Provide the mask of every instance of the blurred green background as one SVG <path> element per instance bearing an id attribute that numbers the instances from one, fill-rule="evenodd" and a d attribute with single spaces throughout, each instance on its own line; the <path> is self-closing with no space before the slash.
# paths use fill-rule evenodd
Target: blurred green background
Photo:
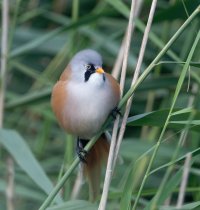
<path id="1" fill-rule="evenodd" d="M 57 80 L 72 56 L 81 49 L 90 48 L 97 50 L 102 55 L 106 72 L 111 72 L 122 42 L 128 22 L 131 0 L 125 0 L 73 0 L 10 0 L 9 47 L 4 116 L 4 129 L 0 133 L 1 146 L 0 151 L 0 209 L 6 209 L 6 192 L 8 169 L 7 159 L 10 155 L 14 160 L 14 203 L 15 209 L 23 210 L 28 209 L 38 209 L 52 188 L 51 182 L 55 184 L 73 161 L 75 154 L 73 137 L 67 135 L 58 125 L 50 106 L 50 99 L 51 89 Z M 186 29 L 163 57 L 143 83 L 137 88 L 134 97 L 129 120 L 120 152 L 123 160 L 118 162 L 111 185 L 107 210 L 123 209 L 133 203 L 150 157 L 151 152 L 145 154 L 157 141 L 166 119 L 183 65 L 193 44 L 199 28 L 199 14 Z M 200 45 L 198 44 L 191 62 L 190 69 L 186 77 L 175 106 L 177 111 L 182 110 L 172 120 L 177 122 L 170 124 L 166 132 L 152 169 L 171 163 L 172 159 L 176 160 L 181 159 L 168 167 L 164 167 L 149 176 L 145 185 L 139 204 L 138 209 L 149 208 L 150 202 L 157 192 L 164 176 L 169 173 L 163 194 L 159 199 L 159 209 L 167 210 L 176 205 L 185 157 L 188 152 L 192 152 L 191 166 L 184 204 L 200 201 L 200 161 L 199 157 L 200 135 L 200 103 L 199 96 L 200 74 Z M 186 0 L 182 1 L 170 0 L 159 0 L 157 6 L 142 67 L 142 72 L 146 68 L 168 41 L 200 3 L 200 0 Z M 125 92 L 129 89 L 140 48 L 146 22 L 148 17 L 151 1 L 143 0 L 139 16 L 135 21 L 136 26 L 132 38 L 125 87 Z M 77 173 L 77 168 L 65 185 L 61 193 L 65 201 L 71 200 L 71 194 Z M 81 188 L 79 199 L 88 199 L 88 188 L 85 182 Z M 75 205 L 74 209 L 89 209 L 89 207 L 78 207 L 78 203 L 74 202 L 71 207 L 65 209 L 71 209 Z M 180 141 L 181 135 L 185 135 L 184 143 L 180 145 Z M 190 206 L 188 209 L 195 209 Z"/>

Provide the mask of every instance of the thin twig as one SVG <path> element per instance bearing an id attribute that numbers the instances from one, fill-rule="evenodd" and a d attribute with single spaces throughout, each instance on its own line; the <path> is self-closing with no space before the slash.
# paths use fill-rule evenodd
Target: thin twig
<path id="1" fill-rule="evenodd" d="M 78 198 L 80 191 L 81 188 L 83 184 L 83 174 L 82 172 L 84 171 L 80 170 L 79 170 L 76 178 L 75 183 L 73 187 L 71 195 L 71 199 L 75 200 L 73 199 L 78 199 Z"/>
<path id="2" fill-rule="evenodd" d="M 122 43 L 120 47 L 120 48 L 116 61 L 112 70 L 112 76 L 117 79 L 118 79 L 119 75 L 120 75 L 120 71 L 121 69 L 124 56 L 124 52 L 126 43 L 126 40 L 128 28 L 127 26 L 127 30 L 123 38 Z M 143 3 L 143 0 L 137 0 L 135 6 L 134 17 L 138 17 Z M 132 22 L 132 35 L 134 32 L 135 26 L 135 22 L 136 21 Z"/>
<path id="3" fill-rule="evenodd" d="M 126 39 L 125 44 L 124 56 L 123 58 L 122 69 L 120 81 L 120 85 L 121 95 L 123 95 L 124 87 L 125 82 L 126 72 L 128 61 L 129 52 L 131 41 L 132 34 L 133 30 L 132 31 L 133 25 L 133 20 L 135 16 L 134 13 L 136 1 L 132 0 L 130 15 L 129 20 L 126 36 L 125 41 Z"/>
<path id="4" fill-rule="evenodd" d="M 184 200 L 186 187 L 187 185 L 188 179 L 190 168 L 191 156 L 192 158 L 191 153 L 188 153 L 186 157 L 184 167 L 182 181 L 180 187 L 178 198 L 177 204 L 176 208 L 177 206 L 177 209 L 180 209 L 182 207 Z"/>
<path id="5" fill-rule="evenodd" d="M 180 209 L 182 206 L 184 201 L 185 191 L 188 179 L 189 173 L 190 164 L 191 160 L 191 153 L 188 153 L 186 157 L 186 158 L 183 171 L 183 175 L 180 187 L 178 198 L 177 204 L 177 208 Z M 186 138 L 188 134 L 188 129 L 187 129 L 183 131 L 182 130 L 180 140 L 181 138 L 180 146 L 183 146 L 185 142 Z M 192 96 L 190 96 L 188 103 L 188 107 L 191 107 L 193 105 L 195 98 L 193 94 Z M 198 92 L 198 85 L 196 84 L 194 84 L 192 88 L 192 93 L 195 94 Z"/>
<path id="6" fill-rule="evenodd" d="M 10 157 L 8 157 L 7 160 L 7 186 L 6 190 L 7 204 L 7 210 L 14 210 L 14 163 L 12 158 Z"/>
<path id="7" fill-rule="evenodd" d="M 7 65 L 8 47 L 9 49 L 8 42 L 8 37 L 9 17 L 9 0 L 3 0 L 2 5 L 2 32 L 1 47 L 2 45 L 1 52 L 1 65 L 0 84 L 0 128 L 4 127 L 3 126 L 4 110 L 4 102 L 6 77 Z M 14 165 L 13 160 L 9 157 L 8 156 L 7 163 L 7 180 L 6 197 L 7 209 L 10 210 L 14 210 Z"/>
<path id="8" fill-rule="evenodd" d="M 1 67 L 0 84 L 0 129 L 3 125 L 4 103 L 4 96 L 5 82 L 5 78 L 7 66 L 7 62 L 8 46 L 8 35 L 9 17 L 9 1 L 7 0 L 3 0 L 2 9 L 2 32 L 1 47 L 2 45 L 1 52 Z"/>
<path id="9" fill-rule="evenodd" d="M 126 40 L 127 34 L 126 32 L 123 38 L 122 43 L 120 47 L 119 52 L 116 59 L 114 66 L 112 70 L 112 75 L 115 79 L 119 79 L 118 78 L 120 74 L 121 69 L 124 56 L 124 52 Z"/>
<path id="10" fill-rule="evenodd" d="M 134 86 L 135 85 L 140 73 L 142 63 L 145 51 L 148 38 L 149 33 L 152 23 L 155 10 L 157 2 L 157 0 L 153 0 L 152 3 L 148 20 L 145 30 L 143 38 L 139 55 L 138 60 L 133 78 L 132 82 L 132 86 Z M 120 129 L 115 152 L 115 155 L 114 166 L 119 152 L 120 147 L 124 134 L 126 126 L 127 119 L 129 114 L 132 102 L 133 96 L 128 100 L 126 107 L 125 113 L 123 118 L 121 127 Z"/>
<path id="11" fill-rule="evenodd" d="M 109 188 L 111 180 L 113 167 L 113 161 L 114 159 L 117 136 L 118 129 L 119 123 L 119 116 L 117 116 L 117 118 L 115 121 L 113 130 L 112 135 L 110 148 L 109 153 L 107 166 L 105 178 L 104 182 L 103 191 L 100 202 L 99 206 L 99 210 L 103 210 L 106 209 L 107 200 L 108 196 Z M 124 56 L 122 66 L 122 70 L 121 75 L 120 84 L 121 96 L 123 93 L 125 80 L 127 67 L 129 52 L 132 34 L 133 21 L 134 15 L 135 6 L 135 2 L 136 1 L 132 0 L 130 15 L 127 31 L 127 35 L 125 41 L 126 39 L 125 45 Z"/>
<path id="12" fill-rule="evenodd" d="M 136 3 L 136 5 L 135 16 L 138 17 L 141 11 L 141 10 L 144 0 L 137 0 Z"/>

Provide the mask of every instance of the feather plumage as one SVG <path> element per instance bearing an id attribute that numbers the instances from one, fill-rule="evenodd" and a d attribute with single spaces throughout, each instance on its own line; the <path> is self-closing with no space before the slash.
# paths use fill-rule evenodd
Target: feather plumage
<path id="1" fill-rule="evenodd" d="M 98 132 L 108 116 L 117 105 L 120 98 L 120 90 L 117 81 L 109 74 L 106 73 L 102 74 L 103 70 L 100 71 L 101 73 L 96 72 L 91 74 L 86 82 L 85 79 L 86 65 L 91 64 L 97 69 L 102 67 L 102 60 L 100 55 L 96 51 L 90 50 L 83 50 L 75 55 L 67 67 L 62 74 L 59 81 L 55 85 L 53 89 L 51 102 L 53 110 L 60 124 L 67 132 L 77 136 L 82 139 L 90 139 Z M 87 155 L 86 158 L 88 163 L 83 163 L 85 175 L 88 177 L 91 193 L 91 199 L 94 200 L 97 196 L 99 189 L 100 175 L 102 162 L 107 158 L 109 148 L 109 144 L 103 135 L 96 143 Z"/>

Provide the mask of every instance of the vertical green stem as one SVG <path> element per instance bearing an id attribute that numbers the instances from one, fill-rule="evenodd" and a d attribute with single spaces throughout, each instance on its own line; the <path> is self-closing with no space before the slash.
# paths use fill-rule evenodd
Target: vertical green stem
<path id="1" fill-rule="evenodd" d="M 199 31 L 194 42 L 194 43 L 188 56 L 185 64 L 181 73 L 175 92 L 170 110 L 168 115 L 166 121 L 159 138 L 155 148 L 153 152 L 153 154 L 150 160 L 150 162 L 147 169 L 141 185 L 139 191 L 137 195 L 136 200 L 133 207 L 133 210 L 136 210 L 137 205 L 142 192 L 144 186 L 148 177 L 150 171 L 156 156 L 165 132 L 169 122 L 173 109 L 175 105 L 176 101 L 181 89 L 183 83 L 189 67 L 189 64 L 191 60 L 196 47 L 200 38 L 200 29 Z M 153 203 L 151 209 L 155 209 L 156 205 L 156 203 Z"/>
<path id="2" fill-rule="evenodd" d="M 67 133 L 66 142 L 65 154 L 64 161 L 64 171 L 70 166 L 73 161 L 74 153 L 74 139 L 72 135 L 68 134 Z M 66 183 L 64 190 L 64 198 L 69 198 L 71 193 L 72 185 L 71 180 L 70 178 L 69 182 Z"/>
<path id="3" fill-rule="evenodd" d="M 78 20 L 79 12 L 79 0 L 73 0 L 72 13 L 72 19 L 74 22 Z"/>

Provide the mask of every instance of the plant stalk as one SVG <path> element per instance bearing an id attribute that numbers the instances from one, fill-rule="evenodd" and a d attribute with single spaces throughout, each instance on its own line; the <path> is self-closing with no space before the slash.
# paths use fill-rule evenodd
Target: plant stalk
<path id="1" fill-rule="evenodd" d="M 108 159 L 105 177 L 104 181 L 103 190 L 99 206 L 99 210 L 105 210 L 106 208 L 107 201 L 109 189 L 113 172 L 113 164 L 115 156 L 115 150 L 117 143 L 117 138 L 119 123 L 119 115 L 118 115 L 115 121 L 112 134 L 111 142 Z M 120 85 L 121 95 L 123 95 L 125 81 L 126 75 L 127 66 L 131 41 L 132 34 L 133 30 L 132 31 L 133 25 L 133 21 L 135 14 L 135 8 L 136 2 L 133 0 L 132 1 L 131 5 L 130 16 L 126 34 L 125 43 L 124 55 L 123 57 L 122 70 L 121 74 Z"/>
<path id="2" fill-rule="evenodd" d="M 133 210 L 136 210 L 137 205 L 142 192 L 144 186 L 149 175 L 149 173 L 153 164 L 159 148 L 165 132 L 169 123 L 170 118 L 176 102 L 177 98 L 179 94 L 186 75 L 188 70 L 190 61 L 191 61 L 192 57 L 197 45 L 200 38 L 200 29 L 197 35 L 193 45 L 190 52 L 188 56 L 185 64 L 181 73 L 175 92 L 170 110 L 168 115 L 166 121 L 159 138 L 151 158 L 147 169 L 143 179 L 133 207 Z M 151 206 L 151 209 L 156 209 L 156 204 L 154 201 Z"/>

